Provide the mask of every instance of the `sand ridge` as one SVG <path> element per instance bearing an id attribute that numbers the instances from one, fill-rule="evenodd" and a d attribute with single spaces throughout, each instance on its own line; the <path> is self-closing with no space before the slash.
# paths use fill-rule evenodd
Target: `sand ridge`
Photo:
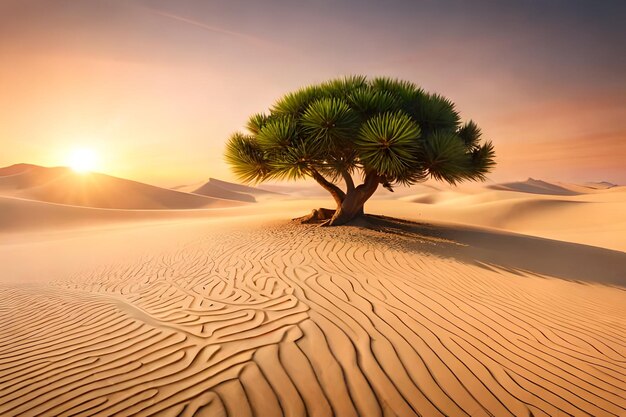
<path id="1" fill-rule="evenodd" d="M 282 194 L 254 187 L 229 182 L 211 178 L 206 183 L 183 185 L 171 188 L 174 190 L 213 197 L 223 198 L 240 201 L 253 202 L 258 200 L 264 200 L 272 197 L 277 198 L 283 196 Z"/>
<path id="2" fill-rule="evenodd" d="M 403 196 L 384 207 L 386 214 L 414 220 L 447 222 L 493 228 L 536 236 L 609 248 L 622 251 L 626 249 L 626 186 L 617 186 L 601 189 L 594 189 L 568 184 L 553 185 L 568 191 L 568 193 L 526 192 L 487 188 L 446 190 Z"/>
<path id="3" fill-rule="evenodd" d="M 566 415 L 618 416 L 625 414 L 626 293 L 618 287 L 571 282 L 495 264 L 475 264 L 437 254 L 451 247 L 469 245 L 434 229 L 420 237 L 354 227 L 338 230 L 296 225 L 262 226 L 254 229 L 215 233 L 181 244 L 177 249 L 145 256 L 133 263 L 112 263 L 53 282 L 2 288 L 0 310 L 12 312 L 2 316 L 0 356 L 0 413 L 4 415 L 258 415 L 369 415 L 541 416 Z"/>
<path id="4" fill-rule="evenodd" d="M 235 198 L 225 190 L 222 194 L 206 196 L 157 187 L 139 182 L 98 173 L 75 173 L 71 169 L 63 167 L 51 168 L 25 164 L 20 164 L 0 169 L 0 196 L 11 197 L 82 207 L 115 209 L 185 209 L 217 207 L 228 207 L 240 205 L 243 200 Z"/>

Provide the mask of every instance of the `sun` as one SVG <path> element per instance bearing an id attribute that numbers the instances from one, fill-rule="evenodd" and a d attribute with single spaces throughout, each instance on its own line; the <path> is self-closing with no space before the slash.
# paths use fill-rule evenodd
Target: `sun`
<path id="1" fill-rule="evenodd" d="M 68 156 L 67 161 L 67 165 L 75 171 L 81 173 L 89 172 L 97 169 L 99 160 L 98 155 L 93 149 L 87 148 L 76 148 L 71 151 Z"/>

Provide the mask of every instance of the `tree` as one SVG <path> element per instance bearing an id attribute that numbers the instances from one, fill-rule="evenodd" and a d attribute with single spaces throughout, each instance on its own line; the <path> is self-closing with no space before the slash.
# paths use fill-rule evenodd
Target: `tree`
<path id="1" fill-rule="evenodd" d="M 411 82 L 383 77 L 369 79 L 364 76 L 350 76 L 302 88 L 279 99 L 268 112 L 252 115 L 246 125 L 249 133 L 233 133 L 226 146 L 225 158 L 239 178 L 246 183 L 257 183 L 272 179 L 286 179 L 295 180 L 310 177 L 331 194 L 336 203 L 336 210 L 320 209 L 312 213 L 319 218 L 328 218 L 325 225 L 342 225 L 363 214 L 364 204 L 381 185 L 391 191 L 398 184 L 413 185 L 430 177 L 453 184 L 467 180 L 485 180 L 485 176 L 495 165 L 493 144 L 488 141 L 481 143 L 481 131 L 475 122 L 469 121 L 463 124 L 453 103 L 443 96 L 426 92 Z M 362 184 L 355 185 L 353 175 L 362 178 Z M 345 189 L 340 187 L 339 182 L 345 182 Z"/>

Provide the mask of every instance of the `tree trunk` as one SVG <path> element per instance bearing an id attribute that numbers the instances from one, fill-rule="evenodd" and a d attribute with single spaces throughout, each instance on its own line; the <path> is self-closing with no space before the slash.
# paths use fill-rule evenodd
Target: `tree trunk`
<path id="1" fill-rule="evenodd" d="M 331 194 L 337 205 L 336 210 L 326 209 L 322 208 L 313 210 L 309 215 L 300 218 L 294 219 L 302 223 L 315 223 L 323 221 L 322 226 L 334 226 L 343 225 L 364 214 L 364 204 L 375 192 L 380 182 L 380 177 L 375 173 L 371 172 L 366 174 L 363 184 L 355 187 L 351 177 L 349 173 L 343 171 L 342 175 L 347 185 L 347 194 L 337 186 L 329 181 L 315 169 L 311 167 L 310 172 L 311 176 L 325 189 Z"/>
<path id="2" fill-rule="evenodd" d="M 364 183 L 353 189 L 348 192 L 342 202 L 338 206 L 333 216 L 325 225 L 328 226 L 336 226 L 345 224 L 364 214 L 364 203 L 371 197 L 378 187 L 379 181 L 378 175 L 370 173 L 366 175 Z"/>

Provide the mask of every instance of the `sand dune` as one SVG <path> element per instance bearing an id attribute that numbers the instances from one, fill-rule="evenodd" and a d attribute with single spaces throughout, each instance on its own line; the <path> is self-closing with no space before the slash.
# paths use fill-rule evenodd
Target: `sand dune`
<path id="1" fill-rule="evenodd" d="M 385 206 L 385 212 L 394 216 L 425 221 L 432 220 L 471 225 L 477 225 L 572 242 L 580 243 L 626 251 L 626 187 L 619 186 L 603 189 L 588 189 L 570 184 L 550 185 L 551 194 L 546 194 L 489 188 L 475 189 L 460 188 L 456 190 L 430 192 L 402 197 L 392 205 Z M 558 193 L 556 188 L 569 190 L 570 194 Z"/>
<path id="2" fill-rule="evenodd" d="M 231 207 L 213 207 L 209 209 L 161 210 L 148 209 L 144 210 L 108 209 L 75 206 L 0 196 L 0 233 L 19 233 L 54 230 L 64 230 L 80 228 L 94 229 L 118 225 L 122 226 L 127 224 L 165 222 L 184 219 L 205 218 L 228 215 L 230 216 L 247 215 L 251 213 L 245 206 Z"/>
<path id="3" fill-rule="evenodd" d="M 599 182 L 587 182 L 583 184 L 582 185 L 589 188 L 596 189 L 606 189 L 616 187 L 619 185 L 609 182 L 605 181 L 601 181 Z"/>
<path id="4" fill-rule="evenodd" d="M 234 206 L 241 202 L 224 198 L 213 198 L 166 189 L 138 182 L 96 173 L 78 174 L 65 167 L 49 168 L 25 164 L 20 164 L 0 169 L 0 195 L 69 205 L 102 208 L 125 209 L 184 209 Z"/>
<path id="5" fill-rule="evenodd" d="M 525 181 L 515 182 L 492 185 L 487 187 L 496 190 L 512 191 L 536 194 L 561 195 L 577 195 L 578 193 L 566 187 L 559 185 L 550 183 L 540 180 L 536 180 L 532 178 L 529 178 Z"/>
<path id="6" fill-rule="evenodd" d="M 210 180 L 198 188 L 194 188 L 191 192 L 197 194 L 208 196 L 249 202 L 253 202 L 257 201 L 257 198 L 265 199 L 269 197 L 280 197 L 281 194 L 253 187 L 231 183 L 215 179 L 210 179 Z"/>
<path id="7" fill-rule="evenodd" d="M 151 243 L 154 235 L 173 245 L 138 257 L 132 262 L 124 258 L 70 274 L 58 270 L 54 280 L 41 278 L 26 285 L 1 284 L 0 311 L 11 312 L 0 316 L 0 414 L 50 416 L 80 415 L 249 416 L 311 415 L 320 416 L 556 416 L 620 416 L 625 414 L 626 291 L 593 281 L 625 285 L 626 254 L 592 248 L 486 231 L 380 220 L 370 226 L 335 229 L 262 221 L 242 222 L 225 218 L 136 231 L 134 239 L 116 230 L 67 241 L 74 254 L 60 254 L 60 258 L 95 252 L 99 256 L 125 245 L 136 249 L 142 238 Z M 578 272 L 579 283 L 553 278 L 545 272 L 562 273 L 563 258 L 582 263 L 586 253 L 598 269 Z M 31 257 L 60 245 L 59 239 L 36 246 L 0 247 L 0 262 L 29 251 Z M 527 258 L 515 258 L 521 251 L 531 250 Z"/>
<path id="8" fill-rule="evenodd" d="M 267 190 L 263 188 L 253 187 L 240 184 L 232 183 L 224 181 L 217 179 L 211 178 L 207 184 L 211 184 L 230 191 L 253 195 L 257 196 L 270 195 L 280 195 L 280 193 L 275 192 Z"/>
<path id="9" fill-rule="evenodd" d="M 248 202 L 256 202 L 255 197 L 251 194 L 247 194 L 239 192 L 228 190 L 214 184 L 209 181 L 198 188 L 193 190 L 192 193 L 212 197 L 219 196 L 219 198 L 223 198 L 233 200 Z"/>
<path id="10" fill-rule="evenodd" d="M 254 202 L 258 200 L 265 200 L 274 197 L 279 198 L 286 195 L 260 188 L 247 186 L 210 178 L 208 182 L 193 184 L 183 185 L 171 188 L 174 190 L 197 194 L 211 197 L 235 200 L 247 202 Z"/>

